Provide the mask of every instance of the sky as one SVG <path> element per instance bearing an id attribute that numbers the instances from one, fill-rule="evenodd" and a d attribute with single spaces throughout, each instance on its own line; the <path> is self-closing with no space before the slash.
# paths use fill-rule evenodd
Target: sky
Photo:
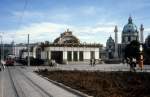
<path id="1" fill-rule="evenodd" d="M 121 35 L 123 28 L 128 22 L 129 15 L 131 16 L 135 25 L 139 28 L 142 23 L 144 26 L 144 37 L 145 39 L 150 32 L 150 11 L 149 13 L 150 5 L 150 0 L 0 0 L 0 35 L 2 36 L 4 43 L 9 43 L 13 41 L 16 43 L 27 43 L 27 34 L 30 34 L 30 42 L 41 42 L 48 41 L 53 42 L 54 39 L 60 36 L 60 34 L 68 29 L 74 33 L 72 34 L 80 39 L 81 43 L 85 42 L 88 43 L 99 43 L 105 45 L 107 40 L 111 35 L 114 39 L 114 28 L 117 24 L 118 29 L 119 44 L 121 41 Z"/>

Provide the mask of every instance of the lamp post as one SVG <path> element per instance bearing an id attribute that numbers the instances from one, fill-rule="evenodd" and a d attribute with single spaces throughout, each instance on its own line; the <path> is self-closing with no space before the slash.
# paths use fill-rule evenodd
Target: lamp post
<path id="1" fill-rule="evenodd" d="M 2 35 L 0 35 L 1 41 L 1 58 L 0 62 L 3 69 L 5 68 L 4 65 L 3 61 L 4 63 L 4 46 L 3 39 Z"/>
<path id="2" fill-rule="evenodd" d="M 2 57 L 3 53 L 2 46 L 2 36 L 0 34 L 1 42 L 1 57 L 0 55 L 1 59 L 1 65 L 2 63 Z"/>
<path id="3" fill-rule="evenodd" d="M 30 52 L 29 39 L 29 33 L 28 36 L 28 43 L 27 47 L 28 53 L 27 52 L 28 56 L 27 58 L 28 62 L 27 65 L 30 66 Z"/>
<path id="4" fill-rule="evenodd" d="M 143 65 L 144 67 L 143 60 L 143 48 L 141 43 L 140 45 L 140 49 L 139 47 L 140 52 L 140 56 L 139 65 L 140 69 L 143 70 Z"/>

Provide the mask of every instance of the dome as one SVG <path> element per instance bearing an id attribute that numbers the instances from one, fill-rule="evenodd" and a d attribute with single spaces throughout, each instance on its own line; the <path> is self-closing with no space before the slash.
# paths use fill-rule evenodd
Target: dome
<path id="1" fill-rule="evenodd" d="M 107 41 L 106 46 L 106 52 L 108 53 L 108 57 L 111 58 L 113 58 L 113 56 L 115 49 L 115 43 L 111 36 L 110 36 Z"/>
<path id="2" fill-rule="evenodd" d="M 69 29 L 66 30 L 68 31 L 66 31 L 59 36 L 61 37 L 56 38 L 54 41 L 54 43 L 80 43 L 79 39 L 73 35 L 72 34 L 71 30 L 70 32 Z"/>
<path id="3" fill-rule="evenodd" d="M 114 44 L 114 41 L 111 36 L 110 36 L 107 41 L 107 44 Z"/>
<path id="4" fill-rule="evenodd" d="M 132 18 L 130 17 L 129 16 L 128 22 L 129 23 L 125 25 L 122 32 L 125 33 L 137 33 L 138 31 L 137 30 L 137 26 L 132 22 Z"/>

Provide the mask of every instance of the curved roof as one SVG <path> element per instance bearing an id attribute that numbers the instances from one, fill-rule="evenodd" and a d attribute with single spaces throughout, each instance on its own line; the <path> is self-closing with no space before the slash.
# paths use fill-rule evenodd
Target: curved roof
<path id="1" fill-rule="evenodd" d="M 54 43 L 63 43 L 61 44 L 66 43 L 80 43 L 79 39 L 75 36 L 71 34 L 73 33 L 71 31 L 70 32 L 68 28 L 67 31 L 66 31 L 59 36 L 61 37 L 59 37 L 54 40 Z"/>
<path id="2" fill-rule="evenodd" d="M 132 19 L 133 18 L 129 17 L 128 22 L 129 23 L 125 25 L 122 32 L 124 33 L 122 34 L 129 33 L 137 33 L 138 32 L 137 27 L 132 21 Z"/>
<path id="3" fill-rule="evenodd" d="M 107 41 L 107 44 L 114 44 L 114 41 L 111 36 L 110 36 Z"/>

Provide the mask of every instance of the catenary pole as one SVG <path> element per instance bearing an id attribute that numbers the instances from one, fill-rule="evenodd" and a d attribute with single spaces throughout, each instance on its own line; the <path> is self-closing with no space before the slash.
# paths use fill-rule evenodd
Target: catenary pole
<path id="1" fill-rule="evenodd" d="M 29 33 L 28 36 L 28 48 L 27 46 L 28 50 L 28 66 L 30 66 L 30 53 L 29 40 Z"/>

